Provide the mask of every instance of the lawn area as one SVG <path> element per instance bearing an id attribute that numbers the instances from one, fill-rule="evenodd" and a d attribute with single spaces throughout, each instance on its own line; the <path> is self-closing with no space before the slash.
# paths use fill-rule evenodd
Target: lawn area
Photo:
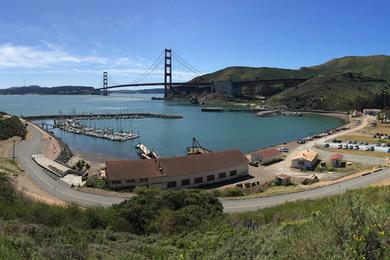
<path id="1" fill-rule="evenodd" d="M 354 154 L 358 155 L 374 157 L 385 158 L 389 158 L 390 154 L 389 153 L 372 151 L 353 150 L 347 149 L 343 149 L 325 148 L 320 148 L 322 149 L 333 152 L 337 153 L 350 154 Z"/>
<path id="2" fill-rule="evenodd" d="M 350 140 L 353 141 L 363 142 L 367 142 L 371 144 L 374 144 L 380 142 L 390 142 L 390 139 L 376 139 L 371 136 L 363 135 L 344 135 L 337 138 L 335 139 L 339 139 L 345 142 Z"/>
<path id="3" fill-rule="evenodd" d="M 338 167 L 336 168 L 332 166 L 331 161 L 321 161 L 317 166 L 314 171 L 315 172 L 331 172 L 348 173 L 352 173 L 372 168 L 372 167 L 364 165 L 360 163 L 353 162 L 353 163 L 344 167 Z M 321 166 L 321 163 L 322 163 L 325 162 L 326 164 L 326 166 Z"/>
<path id="4" fill-rule="evenodd" d="M 20 174 L 21 172 L 17 165 L 12 162 L 12 160 L 0 157 L 0 172 L 11 174 Z"/>
<path id="5" fill-rule="evenodd" d="M 367 130 L 368 133 L 373 135 L 379 132 L 385 134 L 390 135 L 390 124 L 383 124 L 381 123 L 374 127 L 368 127 L 364 130 Z"/>

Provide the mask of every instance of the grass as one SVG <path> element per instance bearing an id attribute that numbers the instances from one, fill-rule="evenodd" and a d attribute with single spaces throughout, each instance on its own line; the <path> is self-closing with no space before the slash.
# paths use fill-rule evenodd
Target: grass
<path id="1" fill-rule="evenodd" d="M 0 114 L 0 140 L 5 140 L 14 136 L 19 136 L 23 138 L 25 138 L 27 133 L 26 127 L 24 125 L 17 117 L 13 116 L 10 117 L 3 114 Z"/>
<path id="2" fill-rule="evenodd" d="M 385 158 L 389 158 L 390 156 L 390 154 L 389 153 L 373 151 L 365 151 L 359 150 L 343 149 L 325 148 L 320 148 L 322 149 L 337 153 L 352 154 L 365 156 L 374 157 Z"/>
<path id="3" fill-rule="evenodd" d="M 326 198 L 293 202 L 252 212 L 228 214 L 222 214 L 215 198 L 202 191 L 162 191 L 142 189 L 138 189 L 139 196 L 122 204 L 107 208 L 91 208 L 81 209 L 73 205 L 63 207 L 47 205 L 29 200 L 14 191 L 11 183 L 6 175 L 0 173 L 0 259 L 188 259 L 386 259 L 390 254 L 390 187 L 375 187 L 351 191 L 344 194 Z M 6 161 L 7 165 L 12 162 Z"/>
<path id="4" fill-rule="evenodd" d="M 373 135 L 379 132 L 380 133 L 382 133 L 390 135 L 390 124 L 381 124 L 382 123 L 378 124 L 378 125 L 374 127 L 370 127 L 366 128 L 367 132 Z"/>
<path id="5" fill-rule="evenodd" d="M 9 174 L 21 174 L 22 172 L 17 165 L 10 160 L 5 158 L 0 157 L 0 172 L 6 173 Z"/>
<path id="6" fill-rule="evenodd" d="M 338 139 L 339 139 L 345 142 L 350 140 L 352 141 L 365 142 L 363 143 L 367 142 L 370 144 L 374 144 L 380 142 L 390 142 L 390 140 L 388 139 L 376 139 L 372 137 L 364 135 L 344 135 L 337 138 Z"/>

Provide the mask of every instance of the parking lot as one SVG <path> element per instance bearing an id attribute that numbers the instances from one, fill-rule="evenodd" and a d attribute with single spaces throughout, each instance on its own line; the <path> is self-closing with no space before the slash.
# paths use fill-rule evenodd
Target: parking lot
<path id="1" fill-rule="evenodd" d="M 379 143 L 373 144 L 355 141 L 342 142 L 341 140 L 332 140 L 331 142 L 323 144 L 325 148 L 342 149 L 356 150 L 367 151 L 374 151 L 379 152 L 390 153 L 390 144 L 384 143 Z"/>

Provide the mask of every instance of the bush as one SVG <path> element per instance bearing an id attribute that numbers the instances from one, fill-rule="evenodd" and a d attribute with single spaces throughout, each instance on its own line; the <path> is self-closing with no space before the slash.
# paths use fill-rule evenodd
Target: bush
<path id="1" fill-rule="evenodd" d="M 126 219 L 127 224 L 124 228 L 131 232 L 138 234 L 153 233 L 157 232 L 163 228 L 167 231 L 172 232 L 187 227 L 195 227 L 202 222 L 214 217 L 222 214 L 222 204 L 218 199 L 209 193 L 199 190 L 184 190 L 174 191 L 146 189 L 137 189 L 138 196 L 114 206 L 114 210 L 120 218 Z"/>
<path id="2" fill-rule="evenodd" d="M 25 126 L 17 117 L 13 116 L 9 118 L 0 118 L 0 140 L 5 140 L 14 136 L 18 136 L 24 138 L 26 137 L 27 131 Z"/>

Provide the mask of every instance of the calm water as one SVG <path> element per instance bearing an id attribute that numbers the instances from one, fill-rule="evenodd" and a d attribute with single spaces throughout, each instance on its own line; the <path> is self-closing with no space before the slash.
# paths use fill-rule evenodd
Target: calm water
<path id="1" fill-rule="evenodd" d="M 184 119 L 138 119 L 117 121 L 113 120 L 104 120 L 93 123 L 97 126 L 103 126 L 118 129 L 139 131 L 141 138 L 132 141 L 122 142 L 115 142 L 96 138 L 77 135 L 55 130 L 55 134 L 69 144 L 72 149 L 82 152 L 103 154 L 119 158 L 137 158 L 134 147 L 139 141 L 154 149 L 163 156 L 183 155 L 187 146 L 191 145 L 192 137 L 196 137 L 202 145 L 212 150 L 222 150 L 232 148 L 238 148 L 245 153 L 260 148 L 297 139 L 341 125 L 343 121 L 337 118 L 315 115 L 306 115 L 302 117 L 284 117 L 280 116 L 260 118 L 251 113 L 234 112 L 212 113 L 201 112 L 200 107 L 172 102 L 154 101 L 150 99 L 152 95 L 138 95 L 118 95 L 105 97 L 101 96 L 36 96 L 32 95 L 20 96 L 0 96 L 0 110 L 17 115 L 39 115 L 77 112 L 78 113 L 103 112 L 109 113 L 130 112 L 153 112 L 182 115 Z"/>

